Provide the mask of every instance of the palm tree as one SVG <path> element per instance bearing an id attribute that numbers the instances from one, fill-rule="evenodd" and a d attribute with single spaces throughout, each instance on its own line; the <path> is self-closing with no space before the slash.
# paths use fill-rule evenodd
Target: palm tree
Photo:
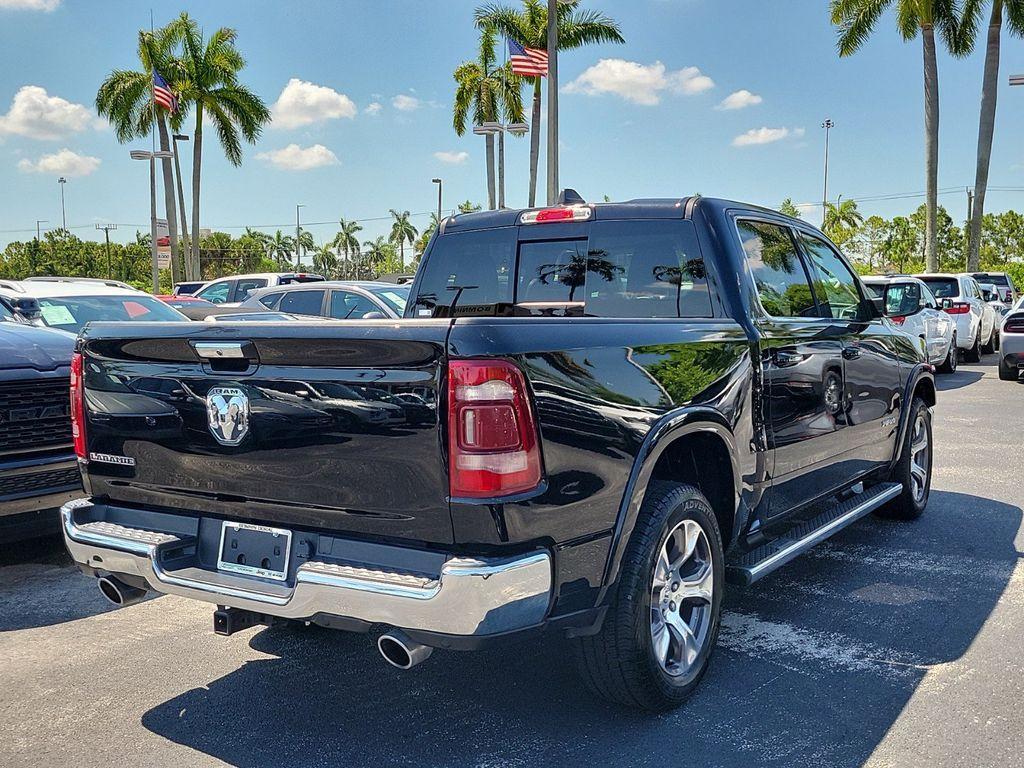
<path id="1" fill-rule="evenodd" d="M 282 234 L 281 230 L 277 230 L 270 242 L 268 246 L 268 255 L 278 263 L 279 267 L 284 268 L 290 263 L 290 259 L 294 248 L 294 239 L 290 236 Z"/>
<path id="2" fill-rule="evenodd" d="M 1004 9 L 1011 34 L 1018 37 L 1024 36 L 1024 2 L 1020 0 L 991 0 L 992 4 L 988 26 L 978 134 L 976 176 L 971 220 L 969 224 L 967 270 L 974 271 L 980 270 L 980 245 L 995 120 L 1000 57 L 1000 48 Z M 959 33 L 961 45 L 972 50 L 982 19 L 985 0 L 967 0 L 964 8 Z"/>
<path id="3" fill-rule="evenodd" d="M 467 199 L 463 203 L 458 204 L 457 209 L 460 214 L 464 214 L 478 212 L 482 210 L 482 206 Z"/>
<path id="4" fill-rule="evenodd" d="M 336 273 L 338 262 L 337 254 L 334 251 L 330 243 L 326 243 L 314 250 L 312 261 L 314 271 L 322 275 L 328 279 L 333 279 L 337 276 Z"/>
<path id="5" fill-rule="evenodd" d="M 795 218 L 801 218 L 801 212 L 791 198 L 788 197 L 783 200 L 778 209 L 781 214 Z"/>
<path id="6" fill-rule="evenodd" d="M 153 70 L 166 77 L 170 77 L 175 38 L 171 29 L 164 27 L 154 32 L 139 31 L 137 52 L 142 71 L 113 70 L 97 91 L 95 103 L 99 115 L 107 118 L 113 127 L 118 142 L 123 144 L 149 135 L 153 129 L 154 113 L 161 151 L 169 151 L 168 117 L 175 131 L 180 126 L 183 116 L 180 112 L 170 113 L 164 106 L 153 104 Z M 182 276 L 178 237 L 178 223 L 174 192 L 174 177 L 170 157 L 161 160 L 165 208 L 171 247 L 171 265 L 173 280 L 178 281 Z M 196 279 L 199 275 L 185 274 L 190 279 Z"/>
<path id="7" fill-rule="evenodd" d="M 836 204 L 826 202 L 822 231 L 831 237 L 844 229 L 851 230 L 858 228 L 863 224 L 864 220 L 858 209 L 856 201 L 851 199 L 841 200 Z"/>
<path id="8" fill-rule="evenodd" d="M 407 241 L 412 246 L 418 234 L 418 231 L 409 220 L 410 212 L 408 211 L 399 212 L 394 209 L 390 209 L 390 213 L 394 219 L 389 239 L 394 244 L 398 245 L 400 249 L 399 272 L 404 268 L 404 246 Z"/>
<path id="9" fill-rule="evenodd" d="M 316 248 L 315 242 L 311 232 L 300 229 L 297 240 L 295 242 L 296 246 L 295 250 L 296 256 L 296 269 L 301 271 L 302 265 L 302 256 Z"/>
<path id="10" fill-rule="evenodd" d="M 924 63 L 926 178 L 926 261 L 928 272 L 938 269 L 937 243 L 939 100 L 935 37 L 935 30 L 939 31 L 948 49 L 955 55 L 963 55 L 963 48 L 959 42 L 954 0 L 830 0 L 831 21 L 839 30 L 838 48 L 840 56 L 851 56 L 866 42 L 884 11 L 891 6 L 896 6 L 898 31 L 906 42 L 921 34 Z"/>
<path id="11" fill-rule="evenodd" d="M 354 257 L 359 257 L 360 244 L 357 235 L 364 228 L 356 221 L 351 221 L 340 218 L 339 223 L 340 228 L 330 244 L 337 249 L 339 255 L 345 255 L 345 264 L 342 277 L 350 278 L 353 268 L 359 268 L 353 264 Z"/>
<path id="12" fill-rule="evenodd" d="M 547 3 L 542 0 L 522 0 L 522 8 L 518 9 L 496 3 L 490 3 L 478 8 L 475 13 L 476 25 L 482 29 L 488 28 L 527 47 L 547 49 Z M 625 43 L 619 25 L 611 18 L 596 11 L 579 9 L 579 0 L 557 3 L 558 50 L 569 50 L 596 43 Z M 529 197 L 529 207 L 535 206 L 540 139 L 542 77 L 523 78 L 533 86 Z"/>
<path id="13" fill-rule="evenodd" d="M 465 132 L 470 114 L 474 125 L 502 120 L 521 123 L 524 118 L 521 91 L 522 78 L 512 72 L 510 65 L 498 66 L 495 52 L 496 34 L 491 28 L 485 27 L 481 34 L 477 60 L 465 62 L 457 67 L 453 76 L 456 82 L 456 89 L 453 111 L 453 125 L 457 135 L 462 136 Z M 494 146 L 494 133 L 485 134 L 488 195 L 490 209 L 495 209 Z"/>
<path id="14" fill-rule="evenodd" d="M 393 252 L 393 245 L 387 241 L 384 237 L 379 237 L 374 240 L 364 242 L 362 251 L 365 263 L 371 274 L 378 273 L 381 269 L 388 261 Z"/>
<path id="15" fill-rule="evenodd" d="M 235 46 L 237 34 L 234 29 L 221 27 L 206 40 L 198 25 L 187 13 L 183 13 L 167 26 L 173 38 L 181 43 L 182 57 L 173 62 L 172 83 L 182 103 L 195 108 L 195 124 L 193 136 L 192 211 L 192 267 L 198 269 L 201 173 L 204 120 L 209 120 L 216 129 L 219 141 L 230 164 L 240 166 L 242 158 L 241 139 L 251 144 L 255 142 L 270 119 L 270 113 L 264 102 L 250 90 L 238 82 L 238 76 L 246 62 Z"/>

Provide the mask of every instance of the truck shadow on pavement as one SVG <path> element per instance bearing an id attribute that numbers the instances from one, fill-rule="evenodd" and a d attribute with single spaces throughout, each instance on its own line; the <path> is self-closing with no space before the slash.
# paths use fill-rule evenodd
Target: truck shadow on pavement
<path id="1" fill-rule="evenodd" d="M 1020 556 L 1013 544 L 1021 523 L 1020 508 L 975 496 L 935 491 L 924 518 L 907 524 L 867 518 L 753 587 L 728 593 L 719 645 L 709 673 L 687 706 L 663 715 L 647 715 L 603 703 L 589 696 L 575 677 L 569 644 L 557 637 L 476 653 L 435 652 L 429 661 L 409 672 L 396 671 L 379 659 L 372 636 L 355 636 L 313 628 L 275 627 L 254 632 L 250 647 L 271 657 L 247 662 L 231 673 L 146 711 L 141 723 L 152 732 L 233 765 L 254 768 L 284 765 L 587 765 L 638 764 L 859 766 L 871 755 L 920 685 L 932 696 L 954 695 L 942 686 L 1006 590 L 1020 588 L 1009 580 Z M 242 634 L 222 642 L 244 642 Z"/>
<path id="2" fill-rule="evenodd" d="M 936 389 L 939 391 L 946 391 L 963 388 L 975 383 L 984 377 L 983 371 L 975 370 L 967 370 L 962 368 L 951 374 L 938 374 L 935 379 Z"/>

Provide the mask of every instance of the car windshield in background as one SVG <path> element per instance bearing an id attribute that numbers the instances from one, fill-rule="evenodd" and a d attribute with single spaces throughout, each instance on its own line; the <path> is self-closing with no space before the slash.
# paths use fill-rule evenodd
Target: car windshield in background
<path id="1" fill-rule="evenodd" d="M 374 288 L 370 290 L 374 295 L 400 316 L 404 314 L 406 305 L 408 301 L 410 292 L 410 285 L 382 288 Z"/>
<path id="2" fill-rule="evenodd" d="M 89 322 L 112 321 L 116 322 L 131 321 L 187 321 L 186 317 L 160 301 L 146 295 L 100 295 L 96 296 L 78 296 L 54 298 L 40 298 L 41 319 L 47 326 L 77 333 Z"/>
<path id="3" fill-rule="evenodd" d="M 959 287 L 958 280 L 954 278 L 945 278 L 921 277 L 922 281 L 926 283 L 934 295 L 937 299 L 958 297 L 960 292 Z"/>

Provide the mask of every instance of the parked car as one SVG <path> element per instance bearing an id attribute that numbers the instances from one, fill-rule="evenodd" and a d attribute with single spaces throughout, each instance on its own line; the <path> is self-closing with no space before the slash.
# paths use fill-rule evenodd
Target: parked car
<path id="1" fill-rule="evenodd" d="M 340 319 L 392 319 L 403 317 L 411 286 L 380 282 L 338 281 L 313 285 L 296 285 L 258 290 L 240 305 L 244 308 L 277 310 L 297 315 L 309 315 Z"/>
<path id="2" fill-rule="evenodd" d="M 243 302 L 253 293 L 263 288 L 300 283 L 319 282 L 324 281 L 324 276 L 308 273 L 285 272 L 281 273 L 265 273 L 238 275 L 216 279 L 206 283 L 192 295 L 218 305 L 237 306 Z"/>
<path id="3" fill-rule="evenodd" d="M 304 319 L 299 316 L 278 312 L 264 310 L 258 311 L 245 311 L 241 308 L 237 308 L 234 312 L 219 314 L 211 314 L 202 319 L 206 321 L 227 322 L 295 322 Z"/>
<path id="4" fill-rule="evenodd" d="M 72 447 L 72 434 L 69 413 L 69 381 L 71 357 L 74 349 L 74 336 L 63 332 L 41 328 L 16 321 L 6 302 L 0 301 L 0 408 L 0 542 L 6 543 L 59 530 L 59 506 L 82 495 L 81 477 Z"/>
<path id="5" fill-rule="evenodd" d="M 1000 299 L 1011 307 L 1021 295 L 1020 291 L 1015 285 L 1012 278 L 1008 273 L 1000 272 L 980 272 L 971 274 L 979 283 L 990 283 L 995 285 Z"/>
<path id="6" fill-rule="evenodd" d="M 925 274 L 917 275 L 930 289 L 935 298 L 941 302 L 948 300 L 943 309 L 955 319 L 958 346 L 967 362 L 980 362 L 982 353 L 988 354 L 994 351 L 998 330 L 995 310 L 984 300 L 980 286 L 975 278 L 965 273 L 953 274 Z"/>
<path id="7" fill-rule="evenodd" d="M 148 321 L 171 322 L 188 320 L 185 316 L 151 295 L 130 287 L 120 287 L 101 280 L 48 280 L 0 281 L 0 294 L 12 299 L 31 298 L 38 305 L 39 315 L 32 319 L 34 323 L 76 334 L 90 321 Z"/>
<path id="8" fill-rule="evenodd" d="M 1001 337 L 1002 347 L 1000 351 L 999 368 L 999 377 L 1003 380 L 1019 380 L 1021 371 L 1024 367 L 1024 297 L 1022 297 L 1003 319 L 1001 329 Z"/>
<path id="9" fill-rule="evenodd" d="M 571 636 L 585 677 L 601 696 L 657 711 L 678 705 L 698 685 L 716 644 L 726 583 L 750 584 L 869 512 L 914 519 L 924 512 L 930 493 L 935 380 L 918 342 L 882 318 L 863 283 L 833 243 L 806 222 L 742 203 L 696 197 L 456 215 L 442 221 L 421 262 L 403 322 L 254 323 L 230 335 L 157 324 L 89 326 L 78 342 L 73 411 L 89 497 L 63 507 L 64 537 L 72 557 L 114 604 L 132 604 L 152 589 L 214 604 L 214 631 L 226 635 L 258 623 L 292 619 L 361 633 L 385 625 L 377 645 L 387 662 L 406 669 L 426 659 L 434 647 L 465 651 L 545 628 Z M 348 389 L 419 398 L 421 425 L 399 425 L 399 402 L 373 401 L 396 409 L 396 424 L 365 428 L 324 399 L 352 399 Z"/>
<path id="10" fill-rule="evenodd" d="M 217 306 L 205 300 L 186 295 L 163 294 L 154 296 L 169 306 L 181 311 L 186 308 L 200 308 L 204 307 L 211 308 Z"/>
<path id="11" fill-rule="evenodd" d="M 942 310 L 927 285 L 917 278 L 908 276 L 878 277 L 864 277 L 864 283 L 876 298 L 883 299 L 886 313 L 891 321 L 913 337 L 920 339 L 925 348 L 928 361 L 944 373 L 953 373 L 957 369 L 959 353 L 956 344 L 956 330 L 952 317 Z"/>
<path id="12" fill-rule="evenodd" d="M 175 284 L 172 291 L 172 295 L 177 296 L 189 296 L 193 294 L 205 285 L 205 281 L 193 281 L 189 282 L 180 282 Z"/>

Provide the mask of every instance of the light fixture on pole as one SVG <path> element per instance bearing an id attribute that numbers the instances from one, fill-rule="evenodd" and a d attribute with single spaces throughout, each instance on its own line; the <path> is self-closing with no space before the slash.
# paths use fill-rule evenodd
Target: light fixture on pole
<path id="1" fill-rule="evenodd" d="M 158 258 L 156 200 L 155 163 L 157 159 L 169 159 L 173 157 L 173 153 L 169 151 L 156 151 L 130 150 L 130 159 L 148 161 L 150 173 L 151 242 L 152 278 L 154 295 L 159 293 L 159 271 Z"/>
<path id="2" fill-rule="evenodd" d="M 300 208 L 305 207 L 305 204 L 296 204 L 296 235 L 295 239 L 296 261 L 296 267 L 297 271 L 301 270 L 301 246 L 300 242 L 301 238 L 300 215 Z"/>
<path id="3" fill-rule="evenodd" d="M 440 224 L 442 213 L 442 194 L 443 182 L 441 178 L 433 178 L 431 182 L 437 184 L 438 191 L 437 210 L 437 223 Z"/>
<path id="4" fill-rule="evenodd" d="M 62 230 L 67 231 L 66 219 L 64 186 L 67 182 L 66 177 L 59 177 L 58 182 L 60 186 L 61 195 L 62 217 Z"/>
<path id="5" fill-rule="evenodd" d="M 37 243 L 41 238 L 40 224 L 44 223 L 48 223 L 48 220 L 36 220 L 37 238 L 36 236 Z"/>
<path id="6" fill-rule="evenodd" d="M 825 132 L 824 176 L 823 189 L 823 201 L 822 226 L 824 226 L 825 217 L 827 209 L 828 197 L 827 193 L 828 187 L 829 140 L 830 130 L 835 126 L 834 121 L 829 118 L 824 121 L 821 125 Z"/>
<path id="7" fill-rule="evenodd" d="M 181 237 L 182 246 L 179 253 L 185 254 L 185 249 L 184 245 L 188 238 L 188 227 L 187 218 L 185 212 L 185 203 L 179 158 L 178 146 L 177 145 L 179 141 L 190 141 L 190 136 L 183 134 L 173 134 L 174 165 L 179 206 L 180 213 Z M 183 261 L 188 261 L 191 257 L 183 258 Z M 185 275 L 189 276 L 187 269 Z"/>
<path id="8" fill-rule="evenodd" d="M 104 231 L 105 239 L 105 247 L 107 259 L 107 278 L 112 280 L 112 265 L 110 249 L 109 231 L 117 229 L 117 225 L 112 223 L 106 224 L 96 224 L 95 229 Z"/>
<path id="9" fill-rule="evenodd" d="M 525 135 L 529 130 L 529 126 L 526 122 L 502 123 L 494 121 L 488 121 L 473 127 L 473 133 L 480 135 L 498 135 L 498 199 L 497 206 L 499 210 L 505 208 L 504 161 L 504 134 L 507 132 L 517 136 Z"/>

